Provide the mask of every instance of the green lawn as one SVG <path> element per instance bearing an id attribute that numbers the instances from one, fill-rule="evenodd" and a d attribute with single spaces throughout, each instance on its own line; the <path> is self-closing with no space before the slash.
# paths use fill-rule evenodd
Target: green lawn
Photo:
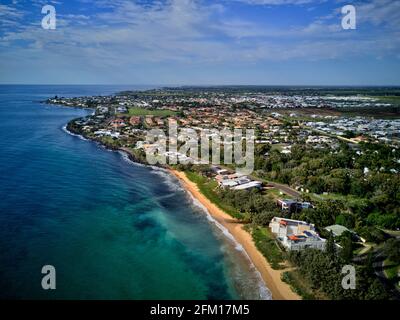
<path id="1" fill-rule="evenodd" d="M 267 228 L 263 227 L 255 226 L 251 225 L 247 225 L 245 230 L 249 231 L 252 236 L 257 248 L 265 257 L 270 264 L 273 269 L 282 269 L 286 266 L 281 265 L 285 262 L 284 252 L 280 249 L 276 243 L 275 239 L 271 233 Z"/>
<path id="2" fill-rule="evenodd" d="M 149 115 L 162 117 L 175 116 L 177 113 L 173 111 L 169 110 L 163 110 L 149 109 L 134 107 L 133 108 L 129 108 L 129 110 L 128 112 L 130 116 L 145 116 Z"/>
<path id="3" fill-rule="evenodd" d="M 377 99 L 381 102 L 388 103 L 396 104 L 400 104 L 400 96 L 372 96 L 371 98 Z"/>
<path id="4" fill-rule="evenodd" d="M 282 151 L 284 144 L 280 143 L 278 144 L 273 144 L 271 147 L 271 152 L 275 150 L 279 151 L 280 152 Z"/>
<path id="5" fill-rule="evenodd" d="M 311 193 L 309 194 L 313 200 L 339 200 L 343 201 L 348 204 L 352 204 L 359 205 L 366 201 L 365 200 L 365 199 L 352 195 L 344 195 L 332 193 L 329 193 L 326 195 L 323 194 L 317 195 Z"/>
<path id="6" fill-rule="evenodd" d="M 274 189 L 270 189 L 265 192 L 267 195 L 271 195 L 273 198 L 278 199 L 284 198 L 287 199 L 294 199 L 294 197 L 289 195 L 285 193 L 276 188 L 272 188 Z M 282 194 L 280 193 L 282 192 Z"/>

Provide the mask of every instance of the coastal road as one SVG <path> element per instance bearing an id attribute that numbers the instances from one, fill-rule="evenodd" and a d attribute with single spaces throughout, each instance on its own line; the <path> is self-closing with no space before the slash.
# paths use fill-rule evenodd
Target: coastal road
<path id="1" fill-rule="evenodd" d="M 269 182 L 268 184 L 281 191 L 295 198 L 301 198 L 302 194 L 302 193 L 286 185 L 278 183 L 273 182 Z"/>

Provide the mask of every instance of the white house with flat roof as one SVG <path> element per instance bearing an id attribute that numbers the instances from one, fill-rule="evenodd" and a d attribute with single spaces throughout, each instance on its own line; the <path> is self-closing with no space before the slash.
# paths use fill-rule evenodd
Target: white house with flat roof
<path id="1" fill-rule="evenodd" d="M 249 182 L 242 184 L 239 185 L 232 188 L 234 190 L 244 190 L 257 189 L 261 189 L 262 187 L 262 182 L 260 181 L 249 181 Z"/>
<path id="2" fill-rule="evenodd" d="M 274 217 L 270 222 L 269 227 L 272 233 L 276 235 L 277 239 L 286 249 L 291 250 L 302 250 L 307 248 L 311 248 L 323 250 L 325 249 L 326 239 L 321 238 L 315 230 L 314 224 L 310 224 L 304 221 L 288 219 L 278 217 Z"/>

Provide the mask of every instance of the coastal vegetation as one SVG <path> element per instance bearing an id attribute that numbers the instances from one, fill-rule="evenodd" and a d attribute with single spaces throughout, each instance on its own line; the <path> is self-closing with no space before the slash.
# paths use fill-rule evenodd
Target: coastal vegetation
<path id="1" fill-rule="evenodd" d="M 290 285 L 291 289 L 295 292 L 305 300 L 323 300 L 327 298 L 320 292 L 316 290 L 311 289 L 307 281 L 304 280 L 301 274 L 296 270 L 290 271 L 284 271 L 282 274 L 281 279 L 285 282 Z"/>
<path id="2" fill-rule="evenodd" d="M 233 217 L 239 219 L 243 219 L 243 215 L 239 213 L 237 209 L 229 203 L 225 202 L 221 196 L 217 191 L 218 187 L 216 182 L 193 171 L 185 171 L 188 178 L 197 185 L 200 191 L 212 202 L 217 205 L 220 209 L 224 211 Z"/>
<path id="3" fill-rule="evenodd" d="M 244 227 L 252 236 L 254 242 L 259 251 L 261 252 L 270 264 L 272 268 L 277 270 L 285 268 L 285 254 L 282 248 L 280 248 L 275 238 L 268 229 L 255 224 L 249 224 Z"/>
<path id="4" fill-rule="evenodd" d="M 379 300 L 388 299 L 389 297 L 379 280 L 375 277 L 372 265 L 372 256 L 368 257 L 365 263 L 361 264 L 355 264 L 356 274 L 356 289 L 352 290 L 345 290 L 342 286 L 342 268 L 347 262 L 342 259 L 336 252 L 333 246 L 325 252 L 312 249 L 296 252 L 290 252 L 289 259 L 292 263 L 297 266 L 297 270 L 303 279 L 307 280 L 313 290 L 322 292 L 331 299 L 338 300 L 346 299 L 349 300 Z"/>

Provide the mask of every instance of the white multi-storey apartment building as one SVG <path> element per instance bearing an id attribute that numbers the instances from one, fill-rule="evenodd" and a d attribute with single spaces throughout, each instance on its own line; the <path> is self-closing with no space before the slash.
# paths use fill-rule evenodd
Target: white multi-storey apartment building
<path id="1" fill-rule="evenodd" d="M 291 250 L 300 250 L 308 248 L 311 248 L 323 250 L 325 249 L 326 239 L 321 238 L 315 230 L 314 225 L 303 221 L 274 217 L 271 221 L 269 225 L 271 232 L 275 234 L 280 242 L 286 249 Z"/>

